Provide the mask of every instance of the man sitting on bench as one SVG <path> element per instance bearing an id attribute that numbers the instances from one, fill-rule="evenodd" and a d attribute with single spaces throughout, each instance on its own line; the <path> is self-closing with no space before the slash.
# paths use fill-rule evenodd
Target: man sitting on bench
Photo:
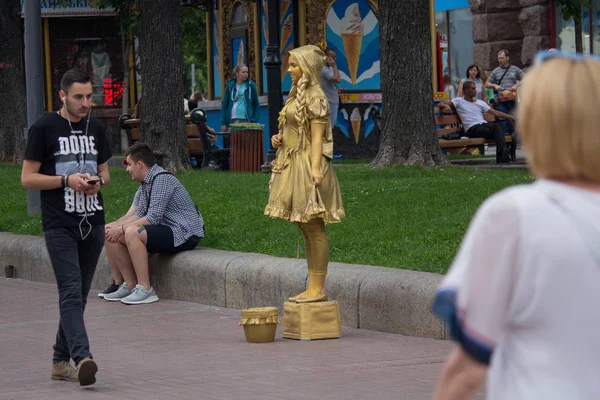
<path id="1" fill-rule="evenodd" d="M 137 142 L 126 151 L 126 167 L 133 180 L 141 183 L 129 212 L 118 220 L 105 227 L 105 250 L 112 272 L 114 283 L 119 286 L 117 290 L 102 296 L 109 301 L 120 301 L 126 304 L 143 304 L 158 301 L 156 293 L 150 285 L 148 266 L 148 253 L 174 254 L 182 251 L 194 249 L 204 234 L 203 219 L 184 186 L 175 177 L 156 164 L 156 158 L 149 146 Z"/>
<path id="2" fill-rule="evenodd" d="M 464 96 L 439 103 L 440 108 L 449 111 L 450 108 L 457 113 L 463 125 L 466 135 L 470 138 L 483 138 L 496 141 L 496 163 L 506 163 L 511 161 L 510 152 L 507 148 L 504 133 L 500 124 L 496 123 L 487 123 L 482 114 L 488 112 L 498 117 L 514 120 L 514 117 L 494 109 L 484 102 L 475 98 L 476 94 L 476 86 L 474 82 L 470 81 L 465 81 L 463 85 L 463 90 Z"/>

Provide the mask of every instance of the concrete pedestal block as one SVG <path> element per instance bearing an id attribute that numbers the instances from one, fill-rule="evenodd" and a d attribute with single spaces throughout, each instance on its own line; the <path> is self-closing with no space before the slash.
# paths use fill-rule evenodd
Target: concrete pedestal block
<path id="1" fill-rule="evenodd" d="M 282 336 L 284 338 L 300 340 L 334 339 L 342 336 L 342 331 L 339 307 L 338 301 L 327 301 L 323 302 L 305 303 L 284 302 L 284 322 Z"/>
<path id="2" fill-rule="evenodd" d="M 340 304 L 340 309 L 341 317 L 344 322 L 344 326 L 355 328 L 359 328 L 359 321 L 358 306 L 360 294 L 360 287 L 362 282 L 366 276 L 379 268 L 377 267 L 362 265 L 352 265 L 340 263 L 330 263 L 326 280 L 326 292 L 330 298 L 337 299 Z M 385 271 L 385 268 L 380 269 Z"/>
<path id="3" fill-rule="evenodd" d="M 402 270 L 395 270 L 389 269 L 383 273 L 378 271 L 368 275 L 361 284 L 359 306 L 360 328 L 388 332 L 400 333 L 405 335 L 443 339 L 447 338 L 447 331 L 444 323 L 430 311 L 442 276 L 430 273 Z"/>
<path id="4" fill-rule="evenodd" d="M 288 297 L 293 296 L 305 290 L 307 274 L 306 259 L 286 259 L 256 254 L 247 254 L 242 257 L 234 259 L 227 267 L 225 275 L 225 301 L 226 307 L 239 309 L 270 306 L 276 304 L 281 305 Z M 278 310 L 282 311 L 279 305 Z"/>
<path id="5" fill-rule="evenodd" d="M 174 300 L 188 301 L 221 307 L 226 307 L 225 280 L 227 267 L 232 261 L 243 257 L 244 253 L 232 252 L 226 252 L 205 248 L 197 248 L 191 251 L 182 252 L 170 258 L 170 298 Z"/>

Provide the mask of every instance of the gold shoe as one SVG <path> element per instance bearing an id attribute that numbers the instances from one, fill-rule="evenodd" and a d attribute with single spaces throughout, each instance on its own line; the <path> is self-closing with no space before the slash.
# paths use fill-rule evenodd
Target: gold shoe
<path id="1" fill-rule="evenodd" d="M 301 298 L 300 299 L 298 298 L 294 301 L 297 303 L 307 303 L 316 302 L 327 301 L 328 297 L 327 298 L 327 294 L 323 294 L 315 297 Z"/>
<path id="2" fill-rule="evenodd" d="M 294 296 L 288 298 L 288 301 L 292 302 L 296 302 L 296 300 L 300 297 L 304 295 L 309 291 L 307 290 L 305 291 L 300 293 Z"/>
<path id="3" fill-rule="evenodd" d="M 71 365 L 69 361 L 61 361 L 52 365 L 52 369 L 51 380 L 61 380 L 75 382 L 79 381 L 78 375 L 78 371 Z"/>

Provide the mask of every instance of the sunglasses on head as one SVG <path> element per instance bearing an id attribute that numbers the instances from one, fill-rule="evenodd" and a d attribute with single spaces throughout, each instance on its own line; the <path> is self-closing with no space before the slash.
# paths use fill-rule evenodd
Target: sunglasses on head
<path id="1" fill-rule="evenodd" d="M 575 61 L 591 59 L 600 62 L 600 57 L 595 56 L 591 55 L 586 55 L 579 53 L 572 53 L 564 52 L 556 50 L 548 50 L 546 51 L 542 51 L 537 54 L 535 60 L 534 65 L 540 65 L 549 60 L 555 58 L 563 58 L 570 59 Z"/>

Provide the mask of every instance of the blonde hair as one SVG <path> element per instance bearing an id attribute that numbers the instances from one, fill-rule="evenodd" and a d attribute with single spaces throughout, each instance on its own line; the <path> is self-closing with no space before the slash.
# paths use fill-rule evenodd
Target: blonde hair
<path id="1" fill-rule="evenodd" d="M 298 125 L 298 148 L 303 149 L 306 142 L 306 135 L 307 107 L 306 89 L 309 83 L 308 77 L 303 73 L 297 84 L 292 86 L 286 106 L 289 105 L 293 101 L 295 102 L 296 112 L 294 116 Z M 284 126 L 286 122 L 286 107 L 285 107 L 280 111 L 278 121 L 278 133 L 283 134 Z"/>
<path id="2" fill-rule="evenodd" d="M 236 65 L 236 66 L 233 70 L 233 75 L 237 77 L 237 72 L 238 74 L 241 70 L 241 68 L 246 67 L 248 70 L 249 73 L 249 69 L 247 65 L 242 63 L 240 63 Z"/>
<path id="3" fill-rule="evenodd" d="M 533 173 L 538 177 L 562 180 L 574 180 L 600 183 L 600 135 L 598 131 L 598 104 L 600 104 L 600 62 L 593 60 L 575 60 L 567 58 L 558 58 L 549 60 L 526 75 L 520 93 L 521 100 L 518 113 L 518 128 L 525 146 Z"/>
<path id="4" fill-rule="evenodd" d="M 296 106 L 296 111 L 295 118 L 299 126 L 298 131 L 298 135 L 300 140 L 298 146 L 300 149 L 304 148 L 305 143 L 306 133 L 305 124 L 307 120 L 307 107 L 306 88 L 308 84 L 309 80 L 304 73 L 297 83 Z"/>

